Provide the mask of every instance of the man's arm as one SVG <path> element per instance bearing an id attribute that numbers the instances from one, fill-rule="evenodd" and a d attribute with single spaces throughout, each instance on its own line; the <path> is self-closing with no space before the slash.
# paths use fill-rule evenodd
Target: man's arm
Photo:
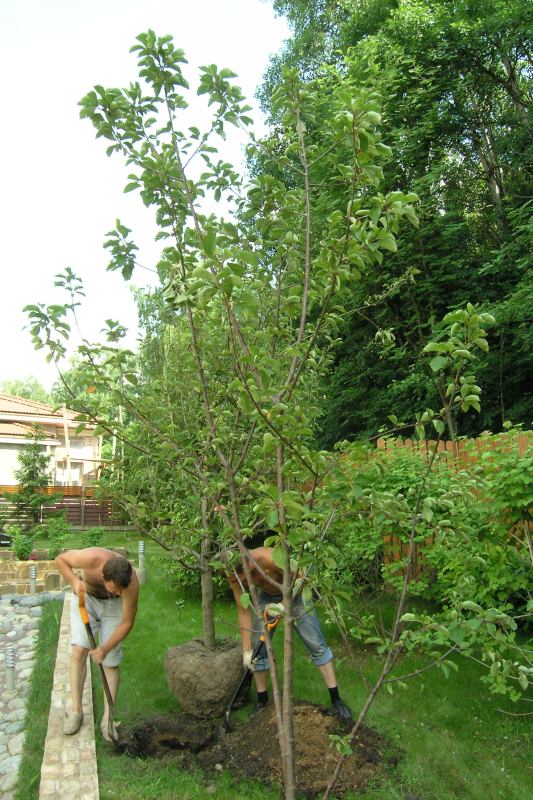
<path id="1" fill-rule="evenodd" d="M 74 573 L 73 569 L 94 569 L 98 564 L 98 559 L 93 547 L 84 549 L 70 550 L 57 556 L 55 560 L 55 564 L 59 572 L 71 586 L 75 594 L 79 596 L 79 592 L 84 590 L 84 585 L 82 580 Z"/>
<path id="2" fill-rule="evenodd" d="M 137 612 L 138 602 L 139 586 L 137 577 L 134 571 L 132 576 L 132 580 L 129 586 L 123 590 L 121 595 L 123 603 L 121 621 L 117 627 L 105 642 L 101 643 L 96 649 L 91 651 L 91 656 L 96 663 L 101 663 L 107 654 L 117 645 L 127 637 L 134 624 Z"/>
<path id="3" fill-rule="evenodd" d="M 242 649 L 244 652 L 252 650 L 252 613 L 250 607 L 246 608 L 242 605 L 241 598 L 243 594 L 243 590 L 238 580 L 235 576 L 227 576 L 236 602 Z"/>

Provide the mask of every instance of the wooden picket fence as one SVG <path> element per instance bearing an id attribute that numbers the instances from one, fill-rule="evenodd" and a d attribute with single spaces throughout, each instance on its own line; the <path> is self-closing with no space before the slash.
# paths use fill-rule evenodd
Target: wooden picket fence
<path id="1" fill-rule="evenodd" d="M 108 500 L 96 500 L 94 488 L 75 486 L 47 486 L 40 491 L 45 495 L 61 495 L 54 503 L 43 507 L 43 516 L 59 511 L 65 512 L 66 521 L 69 525 L 82 528 L 86 528 L 98 526 L 113 527 L 121 524 L 120 516 Z M 0 513 L 5 522 L 9 523 L 15 521 L 14 513 L 15 505 L 9 500 L 9 496 L 19 490 L 17 486 L 0 486 Z"/>
<path id="2" fill-rule="evenodd" d="M 403 449 L 415 452 L 427 462 L 436 448 L 438 453 L 446 455 L 438 461 L 439 468 L 450 469 L 457 471 L 466 469 L 476 463 L 484 453 L 503 449 L 508 452 L 514 451 L 518 455 L 524 455 L 531 448 L 533 441 L 533 431 L 517 432 L 514 436 L 504 435 L 488 435 L 473 439 L 462 439 L 454 441 L 439 441 L 381 438 L 377 440 L 377 448 L 392 453 Z M 394 534 L 385 534 L 383 538 L 384 544 L 384 563 L 404 562 L 408 557 L 409 543 Z M 435 540 L 433 534 L 422 542 L 415 543 L 411 567 L 411 577 L 415 578 L 425 570 L 423 550 L 433 545 Z M 510 529 L 509 534 L 515 545 L 520 546 L 523 532 L 515 527 Z M 397 574 L 404 574 L 404 566 L 398 565 Z M 528 530 L 532 531 L 532 525 L 528 522 Z"/>
<path id="3" fill-rule="evenodd" d="M 512 437 L 505 435 L 488 435 L 473 439 L 461 439 L 453 441 L 443 441 L 403 439 L 379 438 L 376 443 L 378 449 L 383 449 L 389 452 L 403 448 L 417 452 L 421 457 L 428 459 L 436 447 L 438 453 L 445 453 L 447 466 L 457 471 L 465 468 L 478 461 L 481 455 L 486 452 L 504 449 L 508 451 L 515 450 L 520 455 L 525 454 L 533 441 L 533 431 L 518 432 Z"/>

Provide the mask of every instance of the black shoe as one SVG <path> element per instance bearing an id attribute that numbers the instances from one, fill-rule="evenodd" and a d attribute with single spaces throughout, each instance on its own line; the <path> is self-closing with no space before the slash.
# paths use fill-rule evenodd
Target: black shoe
<path id="1" fill-rule="evenodd" d="M 345 704 L 342 700 L 339 699 L 334 701 L 333 706 L 334 713 L 340 720 L 347 721 L 353 721 L 353 717 L 351 712 L 349 708 Z"/>
<path id="2" fill-rule="evenodd" d="M 257 703 L 251 711 L 249 719 L 250 719 L 258 714 L 264 709 L 266 708 L 267 704 L 265 704 Z"/>

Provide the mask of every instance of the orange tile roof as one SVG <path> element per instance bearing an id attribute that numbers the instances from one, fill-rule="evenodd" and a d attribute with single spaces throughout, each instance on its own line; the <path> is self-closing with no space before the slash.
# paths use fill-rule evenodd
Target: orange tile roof
<path id="1" fill-rule="evenodd" d="M 27 425 L 16 423 L 4 423 L 0 422 L 0 436 L 21 437 L 25 437 L 33 432 L 33 428 Z M 55 438 L 55 434 L 47 431 L 46 436 L 48 439 Z"/>
<path id="2" fill-rule="evenodd" d="M 64 417 L 62 409 L 56 409 L 52 406 L 42 403 L 15 396 L 0 393 L 0 413 L 5 414 L 26 414 L 29 416 L 51 416 L 60 418 Z M 78 413 L 67 409 L 66 412 L 67 419 L 75 419 Z"/>

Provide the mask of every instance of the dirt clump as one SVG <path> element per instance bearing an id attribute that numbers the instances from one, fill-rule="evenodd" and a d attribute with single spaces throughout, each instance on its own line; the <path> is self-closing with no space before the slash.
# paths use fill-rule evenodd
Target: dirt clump
<path id="1" fill-rule="evenodd" d="M 276 729 L 274 704 L 270 704 L 216 744 L 198 753 L 197 760 L 201 767 L 207 770 L 228 769 L 235 778 L 249 778 L 276 784 L 282 784 L 282 767 Z M 294 725 L 296 748 L 296 781 L 299 792 L 307 797 L 314 797 L 323 792 L 327 786 L 339 757 L 337 749 L 331 746 L 330 736 L 345 736 L 352 725 L 339 721 L 329 709 L 304 702 L 296 702 L 294 709 Z M 348 756 L 340 774 L 334 793 L 337 797 L 350 790 L 362 790 L 383 766 L 385 742 L 379 734 L 364 726 L 352 744 L 352 754 Z"/>
<path id="2" fill-rule="evenodd" d="M 236 640 L 218 641 L 215 648 L 207 648 L 201 639 L 194 639 L 180 645 L 170 648 L 165 655 L 165 668 L 169 687 L 183 711 L 194 717 L 208 719 L 222 715 L 243 672 L 241 643 Z M 247 693 L 242 695 L 242 700 L 246 699 Z M 215 674 L 217 679 L 213 680 Z"/>
<path id="3" fill-rule="evenodd" d="M 194 769 L 199 766 L 207 772 L 229 771 L 236 781 L 243 778 L 282 785 L 282 766 L 277 737 L 274 706 L 270 704 L 243 723 L 236 723 L 233 731 L 224 735 L 221 719 L 201 720 L 182 713 L 171 717 L 158 717 L 122 733 L 126 737 L 121 749 L 133 756 L 164 757 L 174 758 L 183 769 Z M 298 701 L 294 708 L 294 724 L 296 748 L 296 778 L 299 796 L 312 798 L 324 793 L 340 755 L 329 737 L 347 735 L 351 725 L 338 720 L 328 708 Z M 352 744 L 352 754 L 347 757 L 335 788 L 335 795 L 340 796 L 348 791 L 361 791 L 391 765 L 386 741 L 374 731 L 363 726 Z"/>

